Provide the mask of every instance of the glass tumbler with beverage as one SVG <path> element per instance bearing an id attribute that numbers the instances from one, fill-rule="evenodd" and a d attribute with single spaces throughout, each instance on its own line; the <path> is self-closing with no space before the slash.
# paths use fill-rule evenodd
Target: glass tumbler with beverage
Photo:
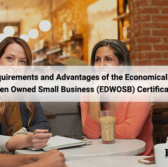
<path id="1" fill-rule="evenodd" d="M 99 120 L 101 129 L 101 136 L 103 144 L 111 144 L 115 143 L 115 131 L 116 117 L 116 113 L 115 111 L 107 110 L 103 110 L 105 111 L 100 111 L 98 112 L 99 116 Z"/>

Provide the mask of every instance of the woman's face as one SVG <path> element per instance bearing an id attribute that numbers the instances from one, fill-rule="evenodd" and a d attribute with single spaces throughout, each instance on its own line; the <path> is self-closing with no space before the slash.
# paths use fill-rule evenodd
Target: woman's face
<path id="1" fill-rule="evenodd" d="M 110 71 L 110 72 L 114 72 L 117 73 L 119 68 L 115 68 L 117 69 L 114 71 L 114 67 L 112 71 L 110 70 L 110 66 L 121 66 L 120 70 L 121 70 L 123 65 L 119 63 L 117 56 L 114 55 L 113 51 L 114 50 L 109 47 L 105 46 L 98 48 L 96 52 L 95 57 L 94 65 L 97 73 L 99 73 L 101 75 L 105 74 Z M 105 66 L 101 68 L 98 67 L 101 66 Z"/>
<path id="2" fill-rule="evenodd" d="M 97 52 L 96 50 L 95 59 L 94 66 L 118 66 L 120 65 L 118 59 L 114 54 L 112 49 L 106 46 L 105 46 L 98 48 Z"/>
<path id="3" fill-rule="evenodd" d="M 25 70 L 27 63 L 27 59 L 24 49 L 20 45 L 16 43 L 11 43 L 13 44 L 9 44 L 6 48 L 5 52 L 4 53 L 0 59 L 0 66 L 9 66 L 8 71 L 7 69 L 7 73 L 12 75 L 12 74 L 14 75 L 20 73 L 18 74 L 22 74 L 26 71 Z"/>

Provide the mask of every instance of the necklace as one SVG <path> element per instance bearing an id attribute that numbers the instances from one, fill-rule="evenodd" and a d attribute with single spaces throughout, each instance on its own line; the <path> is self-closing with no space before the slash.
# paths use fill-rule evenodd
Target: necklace
<path id="1" fill-rule="evenodd" d="M 11 131 L 13 137 L 14 128 L 13 123 L 13 121 L 15 116 L 16 110 L 16 106 L 14 102 L 13 112 L 14 112 L 11 122 Z"/>

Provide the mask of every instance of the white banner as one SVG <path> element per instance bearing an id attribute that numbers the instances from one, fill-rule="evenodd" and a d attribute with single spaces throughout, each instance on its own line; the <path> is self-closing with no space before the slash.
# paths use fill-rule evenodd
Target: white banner
<path id="1" fill-rule="evenodd" d="M 111 101 L 141 101 L 151 101 L 160 102 L 164 102 L 168 101 L 168 67 L 164 66 L 96 66 L 89 67 L 83 66 L 28 66 L 24 67 L 16 66 L 0 66 L 0 100 L 7 101 L 33 101 L 56 102 L 67 102 L 86 101 L 86 98 L 80 98 L 82 94 L 90 101 L 100 101 L 104 102 Z"/>

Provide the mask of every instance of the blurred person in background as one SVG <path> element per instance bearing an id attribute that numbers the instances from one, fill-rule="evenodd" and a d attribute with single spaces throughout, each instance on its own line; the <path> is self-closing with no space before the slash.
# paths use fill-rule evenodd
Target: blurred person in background
<path id="1" fill-rule="evenodd" d="M 76 49 L 72 51 L 71 54 L 71 55 L 68 59 L 61 62 L 62 63 L 67 66 L 87 66 L 87 63 L 86 62 L 82 60 L 83 55 L 81 51 L 82 50 Z"/>

